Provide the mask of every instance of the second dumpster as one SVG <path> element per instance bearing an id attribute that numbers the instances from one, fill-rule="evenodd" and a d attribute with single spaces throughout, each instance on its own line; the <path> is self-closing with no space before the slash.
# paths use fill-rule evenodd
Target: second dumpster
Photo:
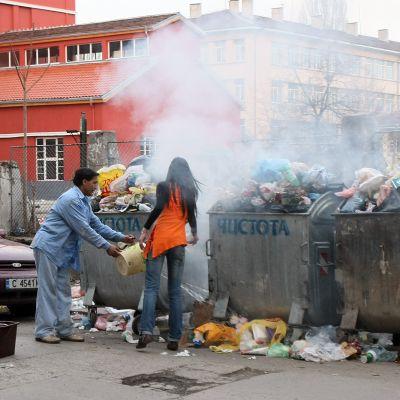
<path id="1" fill-rule="evenodd" d="M 399 333 L 400 329 L 400 253 L 398 249 L 400 241 L 400 213 L 345 213 L 336 215 L 336 252 L 337 278 L 343 288 L 344 317 L 342 321 L 342 328 L 353 329 L 357 327 L 371 331 Z"/>
<path id="2" fill-rule="evenodd" d="M 254 213 L 209 211 L 210 225 L 209 259 L 210 290 L 214 298 L 229 297 L 229 305 L 236 312 L 249 318 L 280 317 L 288 320 L 291 310 L 304 310 L 303 322 L 315 325 L 336 324 L 340 321 L 337 311 L 338 293 L 335 279 L 334 250 L 334 219 L 333 214 L 341 201 L 333 193 L 329 192 L 321 196 L 306 213 Z"/>

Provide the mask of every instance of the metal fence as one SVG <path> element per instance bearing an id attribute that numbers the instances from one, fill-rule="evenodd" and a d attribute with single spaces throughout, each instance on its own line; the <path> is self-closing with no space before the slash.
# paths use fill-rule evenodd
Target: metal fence
<path id="1" fill-rule="evenodd" d="M 127 166 L 135 157 L 150 153 L 150 145 L 148 141 L 110 142 L 103 143 L 93 142 L 86 144 L 64 144 L 62 138 L 53 138 L 42 141 L 38 140 L 38 146 L 13 146 L 10 150 L 10 160 L 15 162 L 20 169 L 13 177 L 11 183 L 11 232 L 16 235 L 31 235 L 35 233 L 58 197 L 72 186 L 72 181 L 75 170 L 82 166 L 86 166 L 95 170 L 118 163 L 122 163 Z"/>

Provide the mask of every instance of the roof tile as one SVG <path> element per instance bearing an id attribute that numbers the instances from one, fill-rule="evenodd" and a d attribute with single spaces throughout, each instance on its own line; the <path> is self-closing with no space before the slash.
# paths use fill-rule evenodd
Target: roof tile
<path id="1" fill-rule="evenodd" d="M 47 28 L 42 28 L 31 30 L 11 31 L 0 34 L 0 43 L 5 43 L 9 42 L 16 43 L 31 40 L 36 40 L 61 37 L 68 37 L 77 36 L 85 34 L 94 34 L 101 33 L 127 31 L 139 29 L 149 29 L 153 28 L 158 24 L 174 16 L 180 16 L 180 14 L 175 13 L 171 14 L 154 15 L 127 19 L 92 23 L 76 25 L 70 25 Z"/>
<path id="2" fill-rule="evenodd" d="M 139 74 L 143 70 L 151 64 L 148 58 L 143 58 L 139 60 L 129 61 L 122 60 L 97 63 L 51 65 L 38 82 L 28 94 L 28 102 L 37 102 L 51 100 L 64 100 L 92 98 L 100 98 L 116 87 L 135 75 Z M 10 103 L 21 102 L 23 99 L 23 92 L 15 69 L 0 70 L 0 103 Z M 28 87 L 38 79 L 43 73 L 45 67 L 31 67 L 28 77 Z"/>

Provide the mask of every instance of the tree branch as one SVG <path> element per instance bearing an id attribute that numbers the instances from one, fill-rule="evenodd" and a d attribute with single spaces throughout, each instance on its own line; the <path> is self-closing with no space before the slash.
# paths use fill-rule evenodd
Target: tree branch
<path id="1" fill-rule="evenodd" d="M 27 89 L 26 93 L 28 94 L 35 86 L 43 77 L 47 71 L 50 67 L 50 62 L 49 62 L 46 67 L 43 71 L 42 73 L 36 81 Z"/>

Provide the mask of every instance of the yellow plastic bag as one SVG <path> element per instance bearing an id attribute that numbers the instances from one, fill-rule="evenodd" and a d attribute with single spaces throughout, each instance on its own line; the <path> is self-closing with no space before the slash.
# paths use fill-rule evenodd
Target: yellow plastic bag
<path id="1" fill-rule="evenodd" d="M 104 167 L 97 171 L 99 174 L 98 180 L 99 184 L 99 189 L 100 187 L 102 197 L 109 196 L 111 194 L 110 187 L 111 182 L 112 182 L 118 178 L 123 175 L 126 169 L 124 165 L 120 164 L 116 164 L 109 167 Z"/>
<path id="2" fill-rule="evenodd" d="M 239 350 L 239 346 L 237 346 L 229 344 L 222 344 L 218 346 L 210 346 L 209 349 L 218 354 L 223 354 L 235 352 Z"/>
<path id="3" fill-rule="evenodd" d="M 247 351 L 251 349 L 256 348 L 262 345 L 273 345 L 281 342 L 286 336 L 287 326 L 285 322 L 279 318 L 275 318 L 271 319 L 254 320 L 243 325 L 239 332 L 240 340 L 240 347 L 242 351 L 245 350 Z M 266 329 L 270 329 L 274 331 L 272 337 L 267 339 L 267 343 L 258 343 L 254 335 L 256 331 L 255 327 L 263 327 Z"/>
<path id="4" fill-rule="evenodd" d="M 202 325 L 194 330 L 195 334 L 197 332 L 202 334 L 205 340 L 203 344 L 206 348 L 212 345 L 229 344 L 236 346 L 239 344 L 239 337 L 235 329 L 222 324 L 211 323 L 207 323 Z"/>

